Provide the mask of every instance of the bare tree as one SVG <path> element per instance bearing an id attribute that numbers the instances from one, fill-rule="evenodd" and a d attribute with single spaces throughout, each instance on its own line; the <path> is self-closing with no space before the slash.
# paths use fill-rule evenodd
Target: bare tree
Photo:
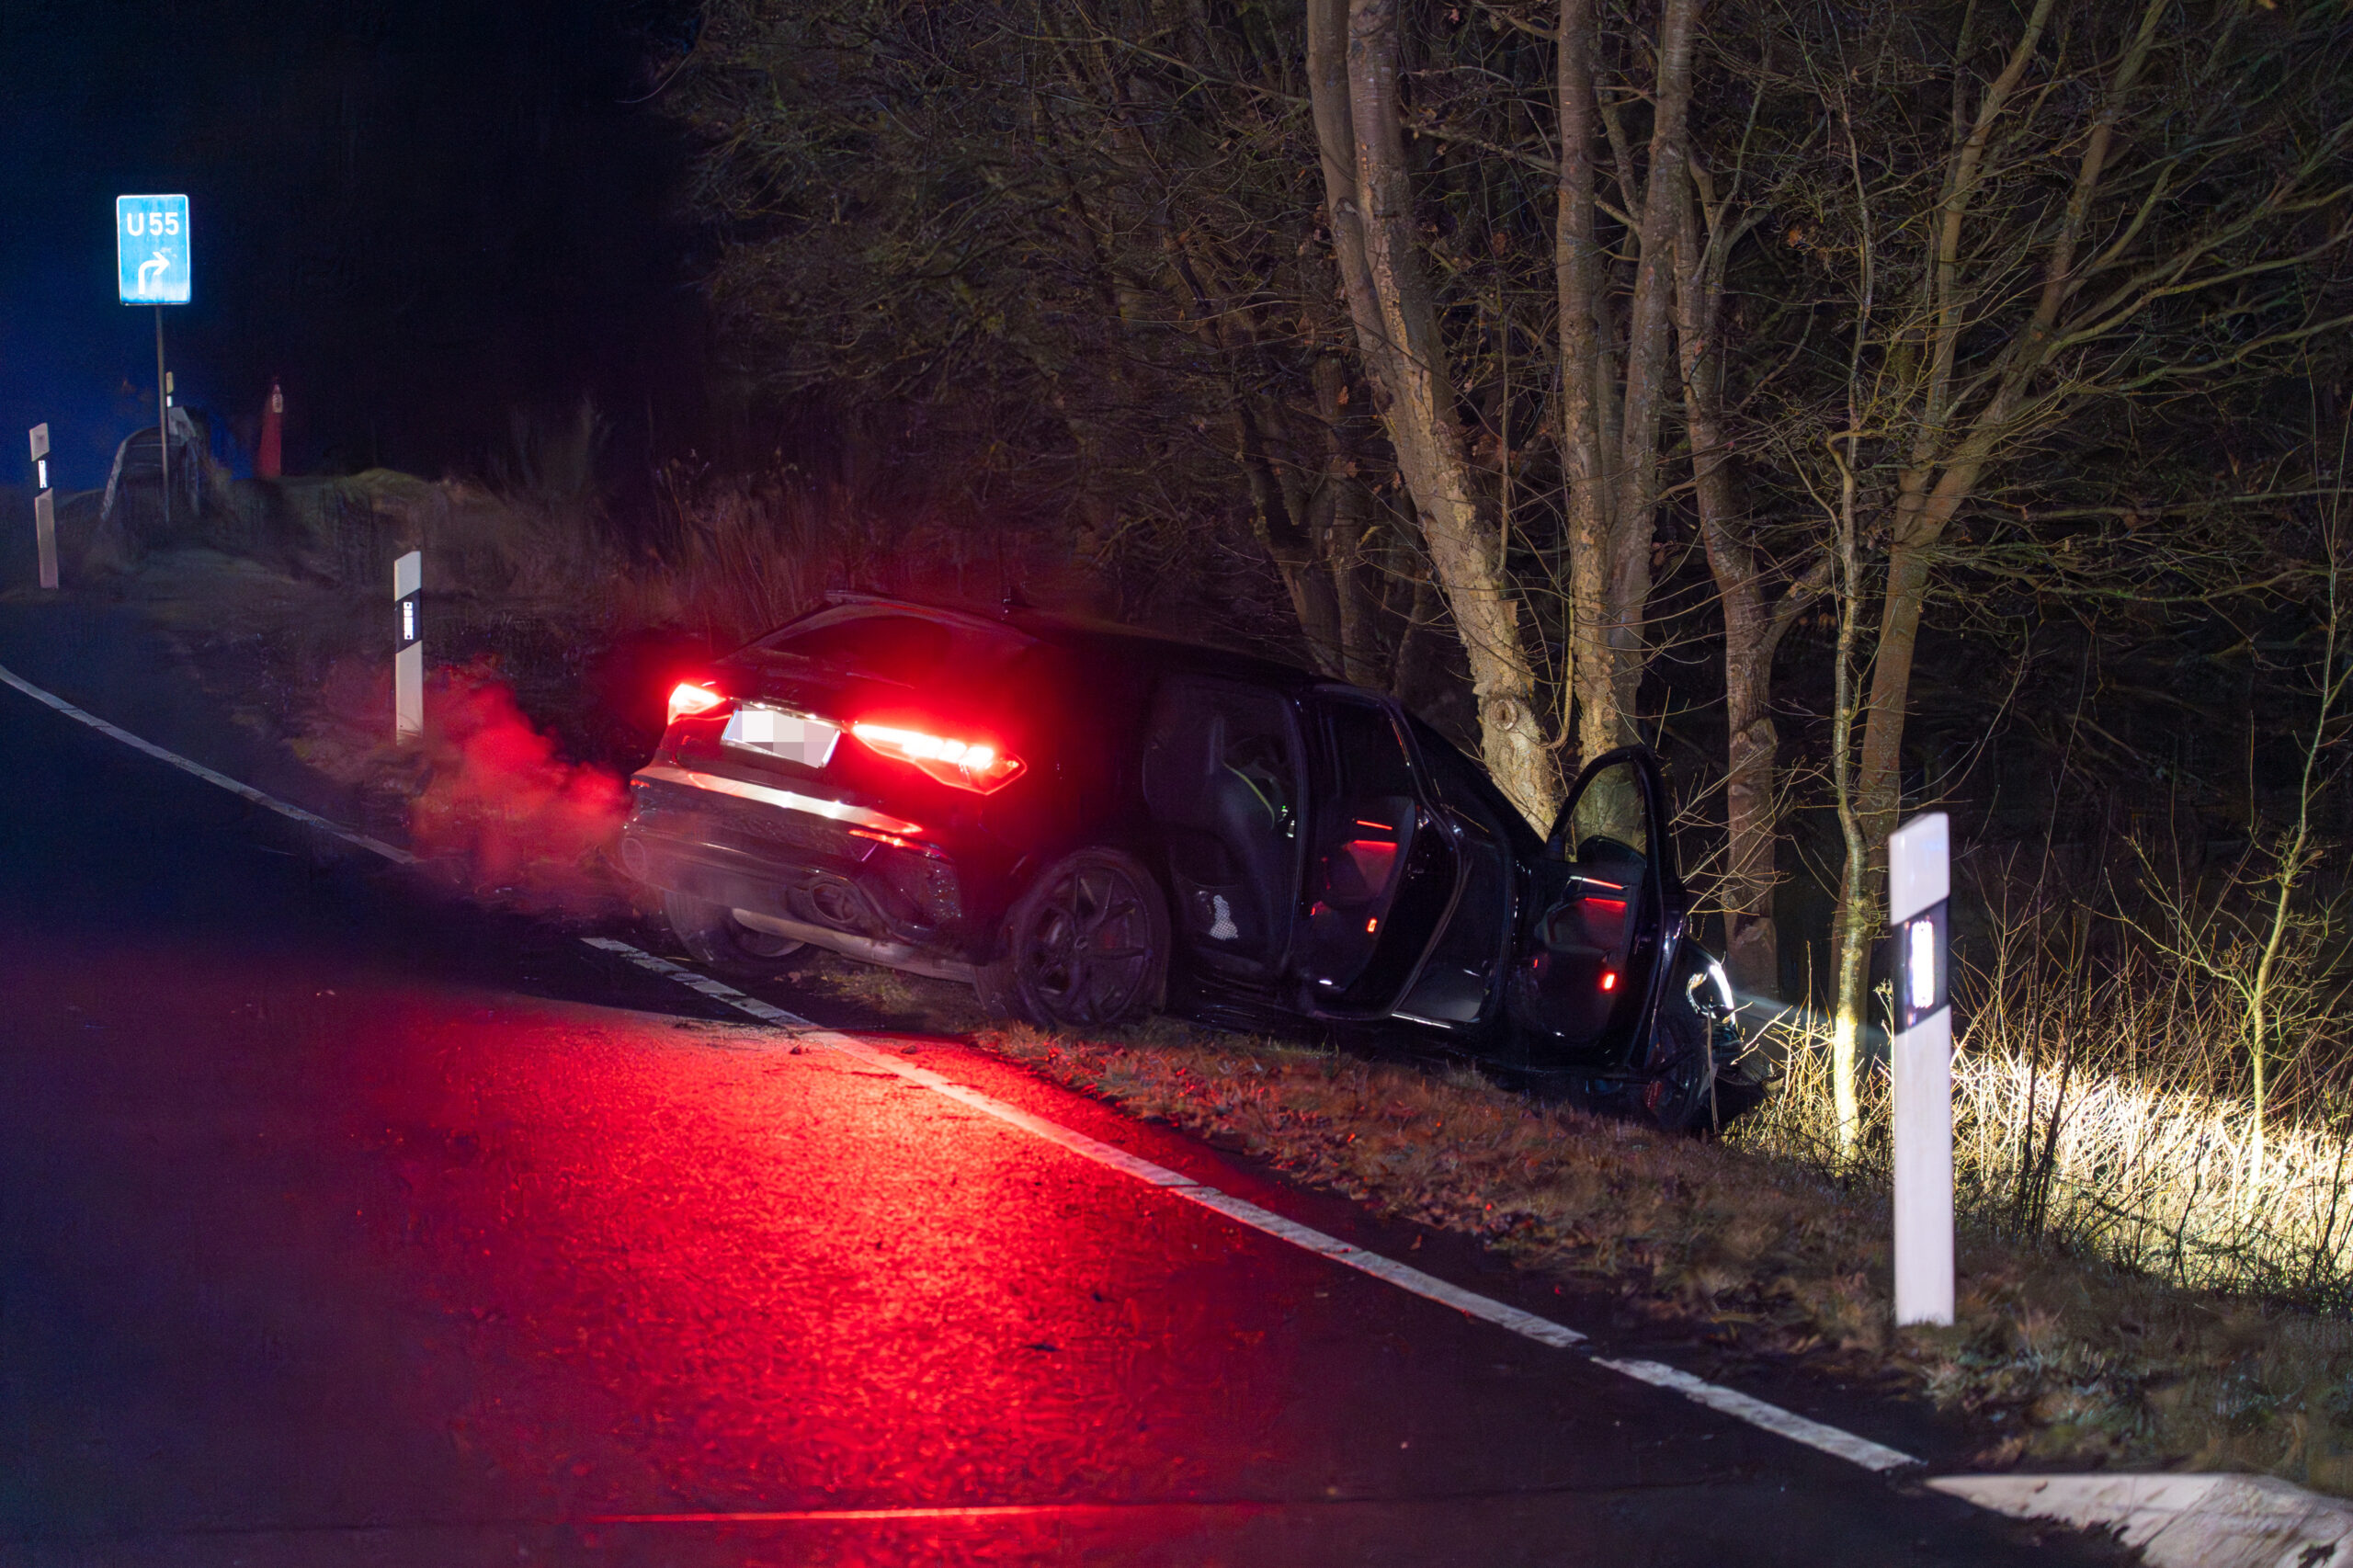
<path id="1" fill-rule="evenodd" d="M 1721 139 L 1727 166 L 1721 179 L 1696 145 L 1687 159 L 1688 178 L 1677 199 L 1675 243 L 1675 332 L 1697 520 L 1721 611 L 1725 725 L 1725 869 L 1718 892 L 1725 920 L 1725 964 L 1740 991 L 1774 994 L 1780 988 L 1778 929 L 1772 906 L 1779 836 L 1778 734 L 1772 713 L 1773 660 L 1788 631 L 1835 579 L 1836 555 L 1810 538 L 1787 568 L 1772 560 L 1744 498 L 1734 436 L 1726 404 L 1725 318 L 1733 256 L 1769 214 L 1775 190 L 1750 186 L 1757 121 L 1776 84 L 1770 72 L 1752 64 L 1740 74 L 1749 96 L 1745 114 L 1727 120 Z M 1778 178 L 1790 178 L 1786 149 L 1772 160 Z M 1770 42 L 1735 38 L 1729 48 Z"/>
<path id="2" fill-rule="evenodd" d="M 1864 531 L 1883 541 L 1884 567 L 1851 789 L 1859 832 L 1842 881 L 1841 930 L 1876 928 L 1876 880 L 1899 809 L 1903 739 L 1921 618 L 1947 551 L 1945 532 L 1992 478 L 2106 398 L 2171 393 L 2257 371 L 2351 318 L 2330 305 L 2331 276 L 2353 236 L 2353 174 L 2342 60 L 2353 39 L 2341 12 L 2264 12 L 2228 3 L 2195 17 L 2167 0 L 2057 19 L 2052 0 L 2036 0 L 2020 15 L 1967 6 L 1933 50 L 1918 47 L 1929 14 L 1890 6 L 1859 37 L 1843 15 L 1800 17 L 1824 108 L 1854 119 L 1862 215 L 1890 240 L 1878 255 L 1886 308 L 1861 375 L 1870 392 L 1846 424 L 1879 458 L 1861 503 L 1880 509 Z M 1809 247 L 1859 299 L 1866 252 L 1828 205 Z M 1867 943 L 1838 941 L 1836 991 L 1842 1016 L 1861 1007 Z"/>
<path id="3" fill-rule="evenodd" d="M 2342 891 L 2333 899 L 2316 891 L 2323 859 L 2323 791 L 2343 781 L 2346 701 L 2353 673 L 2346 644 L 2346 531 L 2342 492 L 2334 487 L 2317 501 L 2318 656 L 2313 663 L 2309 727 L 2298 738 L 2298 766 L 2290 817 L 2266 839 L 2259 830 L 2259 809 L 2250 787 L 2248 842 L 2236 868 L 2202 896 L 2177 866 L 2150 878 L 2157 918 L 2139 927 L 2158 951 L 2218 987 L 2234 1006 L 2251 1105 L 2245 1190 L 2262 1190 L 2268 1127 L 2279 1077 L 2294 1063 L 2294 1043 L 2320 1037 L 2341 1014 L 2347 985 L 2336 967 L 2347 916 Z M 2339 475 L 2353 444 L 2353 426 L 2339 430 L 2333 456 L 2315 449 L 2314 472 Z M 2144 869 L 2154 871 L 2145 846 L 2135 841 Z M 2310 387 L 2316 410 L 2322 400 L 2317 384 Z"/>
<path id="4" fill-rule="evenodd" d="M 1548 826 L 1562 792 L 1526 640 L 1522 598 L 1511 582 L 1483 485 L 1471 464 L 1432 289 L 1420 255 L 1399 102 L 1398 0 L 1309 0 L 1310 81 L 1335 250 L 1360 347 L 1430 562 L 1469 659 L 1484 758 L 1492 776 L 1530 820 Z"/>

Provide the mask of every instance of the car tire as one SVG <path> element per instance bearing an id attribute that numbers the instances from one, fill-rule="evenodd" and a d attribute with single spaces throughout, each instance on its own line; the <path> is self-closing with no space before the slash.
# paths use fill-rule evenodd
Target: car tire
<path id="1" fill-rule="evenodd" d="M 974 967 L 973 984 L 979 1005 L 986 1017 L 996 1022 L 1023 1021 L 1024 1016 L 1009 957 L 1001 954 L 995 960 Z"/>
<path id="2" fill-rule="evenodd" d="M 1652 1044 L 1635 1099 L 1643 1115 L 1665 1132 L 1699 1134 L 1714 1131 L 1718 1125 L 1715 1091 L 1716 1071 L 1713 1029 L 1685 995 L 1671 994 L 1662 1002 L 1652 1034 Z"/>
<path id="3" fill-rule="evenodd" d="M 709 970 L 739 978 L 760 978 L 772 973 L 780 961 L 807 946 L 804 942 L 746 927 L 726 906 L 665 891 L 662 903 L 667 924 L 688 954 Z"/>
<path id="4" fill-rule="evenodd" d="M 1040 1027 L 1096 1027 L 1130 1022 L 1146 1016 L 1163 1004 L 1171 937 L 1167 904 L 1157 881 L 1139 860 L 1118 850 L 1096 847 L 1071 853 L 1040 873 L 1006 917 L 1004 954 L 980 977 L 981 996 Z"/>

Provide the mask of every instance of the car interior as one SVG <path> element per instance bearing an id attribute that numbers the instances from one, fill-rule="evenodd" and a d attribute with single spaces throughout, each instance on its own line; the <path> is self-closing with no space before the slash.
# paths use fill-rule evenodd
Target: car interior
<path id="1" fill-rule="evenodd" d="M 1278 973 L 1288 949 L 1299 874 L 1299 803 L 1302 795 L 1300 751 L 1288 708 L 1276 695 L 1242 685 L 1199 677 L 1178 677 L 1164 684 L 1150 719 L 1144 757 L 1145 801 L 1167 845 L 1176 917 L 1184 945 L 1209 971 L 1237 980 L 1264 981 Z"/>
<path id="2" fill-rule="evenodd" d="M 1376 1000 L 1357 994 L 1397 915 L 1405 915 L 1426 939 L 1438 917 L 1415 900 L 1409 913 L 1399 904 L 1407 889 L 1440 880 L 1433 854 L 1444 860 L 1442 846 L 1421 845 L 1416 787 L 1404 742 L 1387 710 L 1374 703 L 1334 696 L 1319 696 L 1313 705 L 1330 784 L 1319 799 L 1310 851 L 1304 940 L 1306 965 L 1328 1004 L 1347 1007 L 1384 1006 L 1394 995 Z M 1422 957 L 1419 941 L 1392 954 L 1409 968 Z M 1451 890 L 1451 866 L 1441 878 Z"/>

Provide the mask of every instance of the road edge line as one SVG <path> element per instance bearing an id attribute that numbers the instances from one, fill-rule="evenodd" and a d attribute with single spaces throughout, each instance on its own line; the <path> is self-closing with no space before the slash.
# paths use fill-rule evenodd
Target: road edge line
<path id="1" fill-rule="evenodd" d="M 1552 1347 L 1568 1349 L 1586 1343 L 1586 1335 L 1355 1245 L 898 1058 L 617 938 L 585 936 L 581 942 L 676 982 L 747 1015 L 935 1092 L 1079 1155 L 1325 1258 Z M 1921 1465 L 1915 1457 L 1656 1362 L 1591 1358 L 1591 1363 L 1674 1393 L 1765 1431 L 1881 1474 Z"/>
<path id="2" fill-rule="evenodd" d="M 2 665 L 0 681 L 62 714 L 85 724 L 119 742 L 273 812 L 402 865 L 416 865 L 417 856 L 272 796 L 137 736 L 30 683 Z"/>

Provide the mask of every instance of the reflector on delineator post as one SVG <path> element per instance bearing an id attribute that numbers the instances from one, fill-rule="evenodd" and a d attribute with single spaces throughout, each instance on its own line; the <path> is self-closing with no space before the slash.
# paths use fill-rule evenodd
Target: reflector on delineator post
<path id="1" fill-rule="evenodd" d="M 421 551 L 411 551 L 395 560 L 393 573 L 393 595 L 398 617 L 394 677 L 394 725 L 396 744 L 419 739 L 423 727 L 423 662 L 421 638 Z"/>
<path id="2" fill-rule="evenodd" d="M 1895 940 L 1892 1090 L 1893 1134 L 1894 1301 L 1896 1324 L 1952 1324 L 1955 1302 L 1949 937 L 1949 824 L 1944 812 L 1919 816 L 1890 835 L 1890 926 Z"/>
<path id="3" fill-rule="evenodd" d="M 50 429 L 45 421 L 29 428 L 30 452 L 36 473 L 35 517 L 40 585 L 42 589 L 53 590 L 59 587 L 59 577 L 54 514 L 54 495 L 49 474 Z"/>

